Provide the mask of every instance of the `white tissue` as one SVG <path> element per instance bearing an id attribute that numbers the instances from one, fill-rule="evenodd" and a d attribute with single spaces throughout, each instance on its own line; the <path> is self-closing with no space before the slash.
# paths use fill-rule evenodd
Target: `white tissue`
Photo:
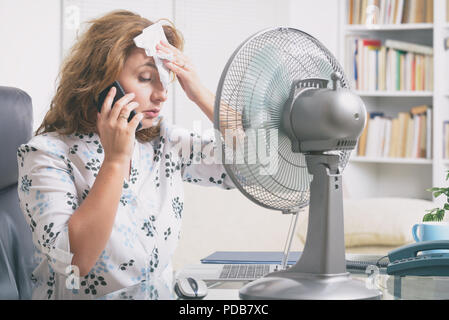
<path id="1" fill-rule="evenodd" d="M 145 50 L 147 56 L 153 57 L 157 68 L 159 73 L 160 80 L 164 88 L 166 89 L 170 81 L 170 70 L 163 64 L 162 60 L 166 60 L 173 61 L 173 54 L 158 54 L 156 50 L 156 45 L 162 40 L 168 42 L 163 29 L 161 22 L 158 22 L 144 29 L 142 33 L 134 39 L 136 46 Z"/>

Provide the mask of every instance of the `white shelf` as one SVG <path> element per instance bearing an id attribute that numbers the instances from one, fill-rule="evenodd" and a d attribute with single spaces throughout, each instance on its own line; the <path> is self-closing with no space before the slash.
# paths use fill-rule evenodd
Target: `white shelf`
<path id="1" fill-rule="evenodd" d="M 425 23 L 413 24 L 399 24 L 377 25 L 376 24 L 370 25 L 345 25 L 345 32 L 356 31 L 395 31 L 408 30 L 406 31 L 413 30 L 432 30 L 435 25 L 432 23 Z"/>
<path id="2" fill-rule="evenodd" d="M 449 56 L 444 47 L 443 39 L 449 35 L 449 22 L 446 18 L 446 1 L 440 0 L 434 0 L 433 23 L 403 24 L 375 25 L 347 25 L 347 5 L 350 0 L 341 0 L 339 10 L 340 20 L 339 31 L 339 57 L 343 64 L 349 63 L 345 53 L 347 36 L 369 37 L 383 41 L 391 39 L 431 46 L 434 50 L 433 91 L 355 91 L 366 103 L 367 111 L 384 111 L 392 116 L 399 112 L 407 110 L 414 106 L 422 104 L 432 105 L 432 153 L 433 159 L 409 158 L 360 157 L 355 155 L 349 159 L 350 165 L 345 171 L 345 175 L 347 191 L 352 197 L 382 197 L 397 196 L 437 200 L 430 196 L 426 190 L 434 186 L 446 185 L 446 172 L 449 168 L 449 159 L 443 158 L 441 146 L 443 139 L 443 131 L 442 124 L 444 120 L 449 120 L 449 91 L 447 84 L 449 77 L 447 71 Z"/>
<path id="3" fill-rule="evenodd" d="M 361 96 L 370 97 L 432 97 L 434 93 L 431 91 L 356 91 L 357 94 Z M 449 95 L 449 93 L 446 94 Z"/>
<path id="4" fill-rule="evenodd" d="M 375 163 L 396 164 L 404 164 L 425 165 L 432 165 L 432 162 L 433 163 L 431 159 L 411 158 L 397 158 L 375 157 L 365 157 L 355 156 L 350 158 L 351 163 L 352 162 L 369 163 Z"/>

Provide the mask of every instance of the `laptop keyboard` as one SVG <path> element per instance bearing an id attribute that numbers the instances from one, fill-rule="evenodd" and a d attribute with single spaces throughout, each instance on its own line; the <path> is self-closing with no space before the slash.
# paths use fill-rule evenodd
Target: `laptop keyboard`
<path id="1" fill-rule="evenodd" d="M 225 264 L 219 277 L 221 279 L 254 279 L 262 277 L 269 273 L 270 268 L 270 264 Z"/>

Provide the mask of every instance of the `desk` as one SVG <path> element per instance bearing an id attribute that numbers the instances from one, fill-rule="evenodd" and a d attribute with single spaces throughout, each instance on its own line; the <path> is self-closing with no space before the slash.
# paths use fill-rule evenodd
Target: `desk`
<path id="1" fill-rule="evenodd" d="M 383 292 L 381 300 L 394 300 L 405 299 L 403 300 L 449 299 L 449 277 L 420 277 L 414 276 L 400 277 L 387 275 L 383 269 L 379 269 L 379 273 L 375 272 L 370 274 L 362 273 L 350 273 L 353 278 L 365 282 L 367 286 L 373 286 Z M 239 300 L 239 289 L 245 285 L 249 281 L 205 281 L 209 288 L 207 296 L 203 300 Z M 144 282 L 138 284 L 109 294 L 101 299 L 106 300 L 146 300 L 150 299 L 149 291 Z"/>

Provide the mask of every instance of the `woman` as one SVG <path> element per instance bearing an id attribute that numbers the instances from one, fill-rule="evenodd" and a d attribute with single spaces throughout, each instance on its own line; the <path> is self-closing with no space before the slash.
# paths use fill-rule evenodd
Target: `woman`
<path id="1" fill-rule="evenodd" d="M 144 49 L 135 46 L 133 39 L 153 22 L 127 11 L 115 11 L 91 22 L 90 27 L 76 43 L 61 69 L 59 85 L 51 106 L 35 136 L 29 142 L 18 149 L 19 175 L 19 195 L 22 209 L 33 233 L 33 241 L 37 249 L 38 265 L 31 276 L 35 286 L 33 299 L 94 299 L 145 280 L 152 298 L 170 298 L 172 293 L 172 270 L 170 260 L 178 242 L 183 206 L 183 181 L 207 185 L 216 185 L 226 189 L 233 186 L 220 164 L 192 163 L 196 155 L 192 146 L 193 135 L 170 126 L 157 115 L 167 98 L 167 92 L 162 85 L 152 57 L 147 56 Z M 200 82 L 188 59 L 182 54 L 183 40 L 177 30 L 168 24 L 163 29 L 169 43 L 159 43 L 157 47 L 161 54 L 171 54 L 174 58 L 171 62 L 164 60 L 166 67 L 175 74 L 186 94 L 212 121 L 214 97 Z M 111 88 L 99 113 L 96 106 L 98 94 L 115 80 L 119 81 L 127 94 L 112 106 L 116 90 Z M 188 155 L 180 151 L 179 143 L 190 146 Z M 214 141 L 201 139 L 203 148 Z M 132 109 L 137 113 L 131 121 L 127 121 Z M 140 120 L 143 129 L 135 131 Z M 199 152 L 201 157 L 209 156 Z"/>

